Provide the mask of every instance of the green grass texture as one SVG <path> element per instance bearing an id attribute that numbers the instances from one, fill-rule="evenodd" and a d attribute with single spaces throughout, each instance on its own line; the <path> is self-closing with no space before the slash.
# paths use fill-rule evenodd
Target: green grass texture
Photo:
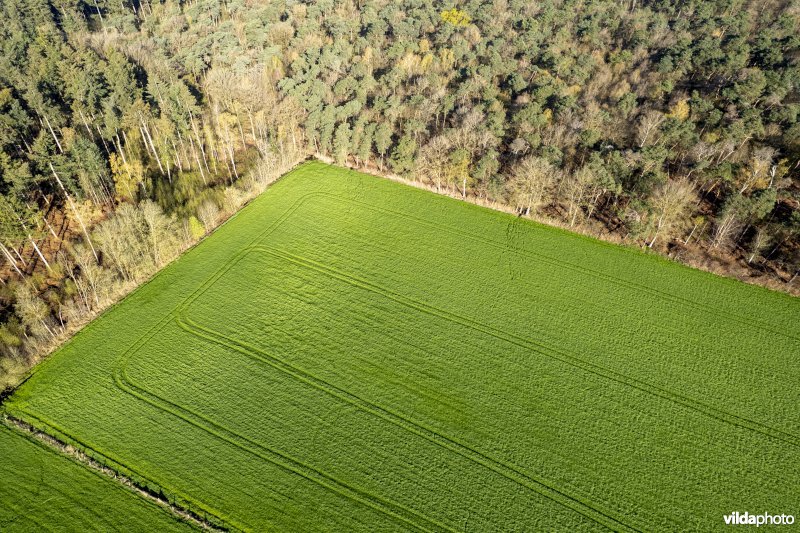
<path id="1" fill-rule="evenodd" d="M 734 511 L 779 514 L 800 510 L 800 300 L 694 270 L 665 260 L 368 175 L 310 161 L 291 172 L 200 244 L 81 332 L 40 367 L 6 403 L 7 412 L 71 443 L 198 513 L 231 529 L 294 531 L 429 531 L 582 530 L 655 531 L 724 529 L 723 516 Z"/>
<path id="2" fill-rule="evenodd" d="M 120 484 L 50 449 L 46 445 L 0 423 L 0 449 L 3 453 L 0 462 L 0 531 L 14 532 L 69 531 L 160 531 L 165 532 L 194 531 L 191 526 L 176 519 L 164 509 L 142 498 Z"/>

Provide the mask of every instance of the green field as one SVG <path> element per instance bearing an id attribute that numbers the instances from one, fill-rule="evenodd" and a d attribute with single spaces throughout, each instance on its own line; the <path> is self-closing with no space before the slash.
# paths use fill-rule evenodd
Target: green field
<path id="1" fill-rule="evenodd" d="M 80 447 L 196 510 L 238 529 L 374 531 L 410 529 L 464 531 L 533 530 L 675 530 L 724 528 L 723 515 L 738 511 L 798 514 L 800 506 L 800 300 L 679 266 L 667 261 L 370 176 L 312 161 L 293 171 L 203 242 L 84 330 L 39 368 L 5 404 L 7 412 Z"/>
<path id="2" fill-rule="evenodd" d="M 101 474 L 79 465 L 72 460 L 49 449 L 43 444 L 0 424 L 0 531 L 178 531 L 192 531 L 193 527 L 177 520 L 165 510 L 146 500 Z"/>

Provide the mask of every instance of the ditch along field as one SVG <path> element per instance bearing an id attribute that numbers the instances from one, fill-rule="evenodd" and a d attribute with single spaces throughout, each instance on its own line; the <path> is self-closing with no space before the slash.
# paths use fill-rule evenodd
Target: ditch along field
<path id="1" fill-rule="evenodd" d="M 166 532 L 193 531 L 192 527 L 177 520 L 165 510 L 99 473 L 89 469 L 54 451 L 46 445 L 0 423 L 0 531 L 159 531 Z"/>
<path id="2" fill-rule="evenodd" d="M 650 256 L 346 169 L 311 161 L 291 172 L 212 235 L 83 331 L 41 366 L 5 404 L 7 413 L 77 446 L 198 513 L 232 529 L 298 531 L 686 530 L 724 528 L 723 515 L 735 512 L 797 513 L 800 501 L 800 300 L 690 269 Z"/>

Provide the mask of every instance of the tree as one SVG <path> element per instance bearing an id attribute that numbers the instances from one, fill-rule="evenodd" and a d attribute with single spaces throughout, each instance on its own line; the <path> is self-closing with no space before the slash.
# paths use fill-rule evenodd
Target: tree
<path id="1" fill-rule="evenodd" d="M 674 180 L 669 180 L 659 187 L 652 196 L 649 203 L 653 210 L 653 234 L 647 247 L 652 248 L 659 236 L 667 240 L 672 237 L 675 231 L 681 228 L 686 221 L 690 208 L 695 200 L 694 189 L 686 178 Z"/>
<path id="2" fill-rule="evenodd" d="M 433 138 L 425 145 L 420 150 L 418 161 L 417 170 L 419 175 L 432 181 L 436 185 L 437 192 L 441 192 L 442 184 L 447 181 L 450 166 L 449 155 L 452 145 L 449 139 L 444 135 L 440 135 Z"/>
<path id="3" fill-rule="evenodd" d="M 458 148 L 449 154 L 448 181 L 454 185 L 457 190 L 460 185 L 462 198 L 466 198 L 468 182 L 472 179 L 469 174 L 470 160 L 470 153 L 464 148 Z"/>
<path id="4" fill-rule="evenodd" d="M 765 227 L 761 227 L 757 228 L 749 247 L 750 255 L 747 261 L 749 265 L 754 259 L 758 255 L 769 246 L 772 239 L 772 237 Z"/>
<path id="5" fill-rule="evenodd" d="M 350 153 L 351 147 L 350 143 L 351 139 L 351 130 L 349 125 L 346 121 L 337 126 L 334 141 L 334 153 L 337 164 L 345 164 Z"/>
<path id="6" fill-rule="evenodd" d="M 643 148 L 648 145 L 652 145 L 657 143 L 659 139 L 659 129 L 665 119 L 664 114 L 656 110 L 649 110 L 641 115 L 637 130 L 638 148 Z"/>
<path id="7" fill-rule="evenodd" d="M 109 155 L 109 159 L 114 187 L 116 200 L 120 202 L 136 200 L 137 195 L 137 190 L 144 178 L 144 169 L 139 158 L 129 159 L 131 158 L 123 159 L 122 152 L 119 155 L 114 153 Z"/>
<path id="8" fill-rule="evenodd" d="M 357 160 L 360 162 L 366 162 L 370 159 L 376 127 L 375 123 L 369 123 L 364 129 L 357 147 Z"/>
<path id="9" fill-rule="evenodd" d="M 61 263 L 64 270 L 73 282 L 81 295 L 87 312 L 100 308 L 109 300 L 111 292 L 111 273 L 108 269 L 104 268 L 95 261 L 90 249 L 86 245 L 77 244 L 72 246 L 69 254 L 62 253 L 60 257 Z"/>
<path id="10" fill-rule="evenodd" d="M 56 335 L 50 320 L 50 309 L 34 292 L 31 286 L 27 283 L 21 283 L 15 292 L 15 300 L 14 309 L 16 314 L 21 320 L 23 327 L 26 327 L 36 338 L 41 339 L 53 338 Z"/>
<path id="11" fill-rule="evenodd" d="M 177 230 L 173 219 L 165 215 L 160 207 L 154 202 L 150 200 L 144 200 L 139 206 L 149 239 L 153 263 L 156 267 L 160 267 L 174 257 L 177 253 L 179 249 L 179 240 L 177 236 Z"/>
<path id="12" fill-rule="evenodd" d="M 99 260 L 87 228 L 74 202 L 61 181 L 52 164 L 53 163 L 48 163 L 49 166 L 57 183 L 64 195 L 68 203 L 75 218 L 78 222 L 86 239 L 88 244 L 92 250 L 96 260 L 99 262 Z"/>
<path id="13" fill-rule="evenodd" d="M 210 232 L 216 225 L 219 215 L 219 209 L 216 204 L 216 203 L 211 200 L 206 200 L 197 208 L 197 217 L 203 224 L 207 232 Z"/>
<path id="14" fill-rule="evenodd" d="M 417 149 L 417 145 L 413 138 L 408 135 L 404 135 L 400 140 L 392 152 L 390 159 L 390 166 L 395 173 L 402 175 L 408 175 L 412 173 L 415 167 L 415 158 Z"/>
<path id="15" fill-rule="evenodd" d="M 189 233 L 194 240 L 198 240 L 204 236 L 206 232 L 206 230 L 202 223 L 193 214 L 188 220 L 188 227 Z"/>
<path id="16" fill-rule="evenodd" d="M 22 275 L 17 266 L 16 260 L 9 252 L 7 246 L 15 248 L 26 240 L 31 244 L 38 257 L 46 268 L 52 272 L 52 268 L 36 242 L 41 236 L 38 230 L 42 215 L 35 209 L 12 196 L 0 197 L 0 240 L 3 244 L 3 253 L 18 273 Z"/>
<path id="17" fill-rule="evenodd" d="M 471 21 L 470 17 L 464 12 L 453 7 L 452 9 L 441 12 L 440 16 L 443 21 L 448 24 L 452 25 L 456 27 L 464 27 L 468 25 Z"/>
<path id="18" fill-rule="evenodd" d="M 545 159 L 534 156 L 528 156 L 517 163 L 512 169 L 509 184 L 512 204 L 522 213 L 529 215 L 532 211 L 536 212 L 540 206 L 546 202 L 549 193 L 561 174 L 550 162 Z"/>
<path id="19" fill-rule="evenodd" d="M 739 182 L 739 194 L 743 194 L 749 189 L 757 186 L 761 183 L 761 188 L 766 188 L 769 182 L 770 170 L 774 170 L 773 161 L 775 154 L 775 150 L 770 147 L 761 147 L 754 151 L 750 160 L 747 168 L 742 171 Z"/>
<path id="20" fill-rule="evenodd" d="M 151 269 L 144 267 L 150 256 L 149 250 L 150 242 L 145 233 L 141 216 L 136 206 L 129 204 L 124 204 L 117 209 L 114 216 L 99 224 L 94 233 L 101 249 L 104 253 L 104 264 L 112 265 L 122 279 L 126 282 L 134 282 L 142 278 Z"/>
<path id="21" fill-rule="evenodd" d="M 381 170 L 383 167 L 383 162 L 385 155 L 386 155 L 391 144 L 392 129 L 386 122 L 382 122 L 377 125 L 374 138 L 374 142 L 377 152 L 380 156 L 380 162 Z"/>

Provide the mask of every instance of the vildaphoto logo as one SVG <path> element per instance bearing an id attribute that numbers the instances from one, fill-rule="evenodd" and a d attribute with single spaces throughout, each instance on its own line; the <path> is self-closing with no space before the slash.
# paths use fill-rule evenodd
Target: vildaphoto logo
<path id="1" fill-rule="evenodd" d="M 751 514 L 747 512 L 741 513 L 735 512 L 723 517 L 726 525 L 754 525 L 758 527 L 762 525 L 790 525 L 794 524 L 795 520 L 794 516 L 782 514 L 778 515 L 771 515 L 767 513 L 759 514 Z"/>

